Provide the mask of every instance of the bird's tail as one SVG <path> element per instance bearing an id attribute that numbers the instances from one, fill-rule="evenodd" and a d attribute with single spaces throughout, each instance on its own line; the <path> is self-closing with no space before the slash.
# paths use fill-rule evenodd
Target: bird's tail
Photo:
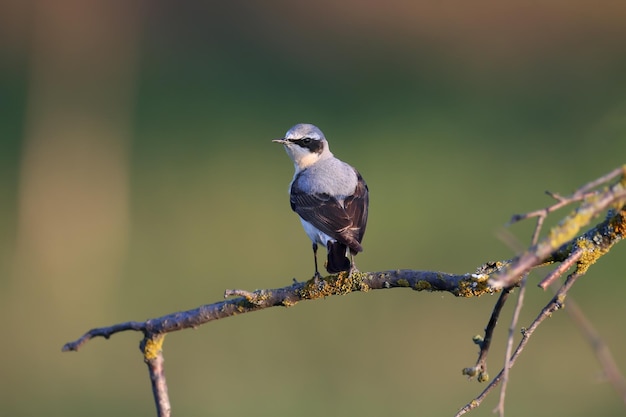
<path id="1" fill-rule="evenodd" d="M 347 246 L 338 242 L 328 242 L 327 250 L 328 254 L 326 266 L 328 273 L 333 274 L 339 273 L 343 271 L 349 271 L 351 267 L 351 262 L 346 255 L 347 251 Z"/>

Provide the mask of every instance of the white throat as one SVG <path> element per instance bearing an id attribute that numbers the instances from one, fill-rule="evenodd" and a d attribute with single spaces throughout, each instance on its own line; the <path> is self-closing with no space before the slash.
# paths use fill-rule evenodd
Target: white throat
<path id="1" fill-rule="evenodd" d="M 300 171 L 312 165 L 319 160 L 321 155 L 319 154 L 314 153 L 310 153 L 306 155 L 305 155 L 295 162 L 296 170 Z"/>

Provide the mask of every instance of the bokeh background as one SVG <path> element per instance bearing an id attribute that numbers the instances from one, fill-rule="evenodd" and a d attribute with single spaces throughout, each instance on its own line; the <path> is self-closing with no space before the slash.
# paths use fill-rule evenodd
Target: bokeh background
<path id="1" fill-rule="evenodd" d="M 372 190 L 370 222 L 358 264 L 363 271 L 405 268 L 469 272 L 485 261 L 512 257 L 511 242 L 528 243 L 531 224 L 511 226 L 506 244 L 498 237 L 510 215 L 548 205 L 544 190 L 566 193 L 626 162 L 626 4 L 612 1 L 354 1 L 151 2 L 57 0 L 0 3 L 0 313 L 3 320 L 0 362 L 0 416 L 153 416 L 154 412 L 147 373 L 138 348 L 139 334 L 126 333 L 90 342 L 79 353 L 61 353 L 61 346 L 93 327 L 157 316 L 220 300 L 225 288 L 277 288 L 312 276 L 310 244 L 288 204 L 287 188 L 294 168 L 280 146 L 270 143 L 297 122 L 316 123 L 325 132 L 336 155 L 358 167 Z M 470 338 L 484 328 L 496 297 L 469 299 L 397 289 L 338 297 L 231 318 L 165 338 L 166 371 L 175 415 L 196 416 L 450 416 L 484 388 L 461 377 L 461 369 L 474 363 L 477 351 Z M 624 404 L 604 378 L 591 349 L 565 312 L 558 312 L 540 328 L 512 373 L 507 399 L 507 416 L 624 416 Z M 626 369 L 625 249 L 617 245 L 571 292 L 613 351 L 621 370 Z M 520 325 L 528 325 L 551 296 L 530 285 Z M 511 305 L 500 322 L 490 362 L 492 376 L 499 370 Z M 472 416 L 490 416 L 498 394 L 493 394 Z"/>

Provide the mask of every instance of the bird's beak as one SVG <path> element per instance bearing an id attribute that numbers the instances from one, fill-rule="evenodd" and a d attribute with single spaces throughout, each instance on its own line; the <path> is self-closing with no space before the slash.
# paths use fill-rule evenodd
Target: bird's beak
<path id="1" fill-rule="evenodd" d="M 272 140 L 272 142 L 279 143 L 285 145 L 288 141 L 283 138 L 279 138 L 281 139 L 276 139 Z"/>

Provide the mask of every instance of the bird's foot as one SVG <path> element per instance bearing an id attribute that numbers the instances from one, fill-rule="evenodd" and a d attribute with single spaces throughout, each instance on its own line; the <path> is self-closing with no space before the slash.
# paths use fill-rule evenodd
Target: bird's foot
<path id="1" fill-rule="evenodd" d="M 351 278 L 352 278 L 354 274 L 356 274 L 360 273 L 360 272 L 357 267 L 353 264 L 350 268 L 348 272 L 348 277 Z"/>

